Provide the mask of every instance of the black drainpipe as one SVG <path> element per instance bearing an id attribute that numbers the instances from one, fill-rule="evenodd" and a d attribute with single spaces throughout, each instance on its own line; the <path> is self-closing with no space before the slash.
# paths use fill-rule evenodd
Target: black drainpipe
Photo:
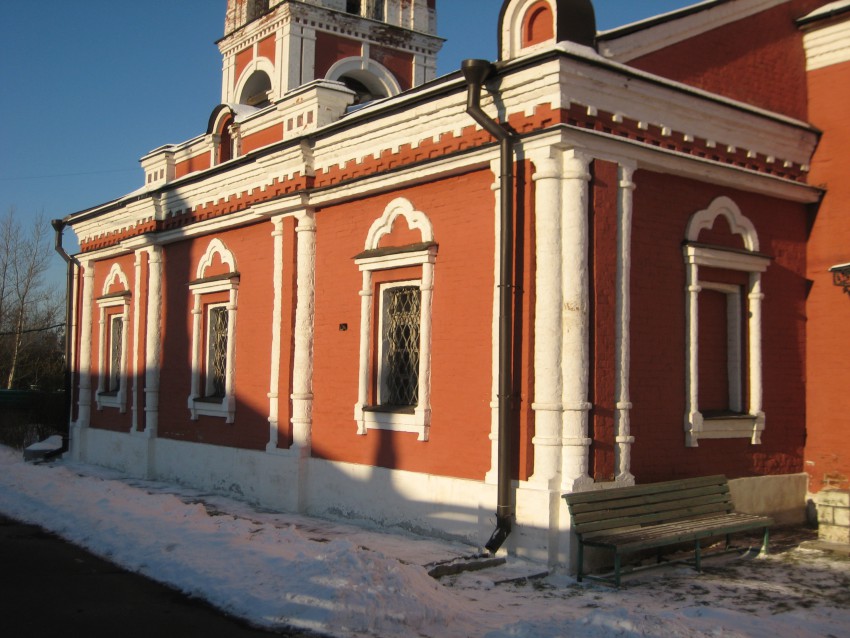
<path id="1" fill-rule="evenodd" d="M 514 136 L 499 123 L 491 119 L 480 107 L 481 90 L 484 83 L 495 71 L 495 66 L 486 60 L 467 59 L 462 62 L 462 71 L 468 86 L 467 112 L 473 119 L 501 143 L 501 172 L 500 179 L 501 213 L 499 333 L 498 442 L 498 456 L 497 527 L 484 547 L 494 555 L 511 532 L 513 513 L 511 493 L 511 461 L 512 453 L 511 400 L 513 388 L 512 377 L 512 335 L 513 245 L 514 241 L 513 222 L 514 181 L 513 168 L 513 152 Z"/>
<path id="2" fill-rule="evenodd" d="M 62 241 L 65 224 L 62 220 L 57 219 L 50 222 L 55 232 L 55 250 L 63 259 L 67 265 L 66 296 L 66 307 L 64 348 L 65 352 L 64 371 L 64 404 L 65 426 L 70 427 L 72 401 L 71 352 L 72 335 L 70 334 L 72 321 L 73 303 L 72 294 L 74 269 L 77 264 L 76 260 L 67 254 L 62 245 Z M 68 438 L 64 437 L 64 448 L 67 449 L 68 443 Z"/>

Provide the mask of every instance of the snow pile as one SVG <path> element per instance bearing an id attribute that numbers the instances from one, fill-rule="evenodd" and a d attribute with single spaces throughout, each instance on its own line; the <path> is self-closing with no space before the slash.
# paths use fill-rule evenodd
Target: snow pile
<path id="1" fill-rule="evenodd" d="M 265 628 L 295 627 L 347 638 L 356 636 L 468 638 L 635 637 L 750 636 L 803 638 L 845 634 L 850 618 L 850 561 L 814 551 L 792 550 L 754 560 L 712 559 L 701 575 L 686 567 L 649 572 L 619 591 L 558 575 L 524 584 L 496 584 L 487 571 L 464 574 L 437 582 L 429 577 L 422 566 L 392 558 L 374 547 L 415 546 L 413 541 L 374 533 L 364 545 L 363 536 L 335 524 L 297 516 L 258 512 L 246 504 L 158 483 L 125 480 L 113 473 L 62 461 L 39 465 L 25 464 L 17 453 L 0 446 L 0 512 L 53 531 L 107 559 L 206 600 L 229 613 Z"/>

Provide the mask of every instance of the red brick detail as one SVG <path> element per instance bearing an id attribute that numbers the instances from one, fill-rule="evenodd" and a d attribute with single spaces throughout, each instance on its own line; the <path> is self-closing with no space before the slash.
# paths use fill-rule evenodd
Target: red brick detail
<path id="1" fill-rule="evenodd" d="M 316 34 L 315 78 L 324 78 L 333 64 L 348 57 L 360 57 L 362 53 L 362 42 L 344 37 L 319 30 Z"/>
<path id="2" fill-rule="evenodd" d="M 548 41 L 554 39 L 554 17 L 547 1 L 541 0 L 529 8 L 523 17 L 522 30 L 522 47 L 526 47 Z"/>
<path id="3" fill-rule="evenodd" d="M 395 77 L 399 83 L 402 90 L 407 90 L 411 88 L 413 81 L 413 55 L 408 53 L 381 46 L 371 45 L 369 52 L 370 58 L 388 69 Z"/>
<path id="4" fill-rule="evenodd" d="M 234 87 L 244 71 L 253 60 L 254 58 L 253 45 L 241 51 L 236 54 L 236 61 L 234 77 Z"/>
<path id="5" fill-rule="evenodd" d="M 591 385 L 591 399 L 593 406 L 591 417 L 592 430 L 591 469 L 593 478 L 598 481 L 609 481 L 615 478 L 616 351 L 616 320 L 617 244 L 618 226 L 617 219 L 618 169 L 617 164 L 596 160 L 593 165 L 591 220 L 591 291 L 592 325 L 591 339 L 593 358 Z"/>
<path id="6" fill-rule="evenodd" d="M 194 156 L 176 164 L 175 169 L 175 180 L 189 174 L 205 170 L 210 168 L 210 153 L 206 151 L 201 154 Z"/>
<path id="7" fill-rule="evenodd" d="M 283 127 L 281 123 L 243 137 L 241 141 L 241 153 L 246 154 L 265 146 L 282 141 L 284 137 Z"/>
<path id="8" fill-rule="evenodd" d="M 276 59 L 276 49 L 275 36 L 271 35 L 262 40 L 258 44 L 258 53 L 259 57 L 263 57 L 269 60 L 274 64 Z"/>

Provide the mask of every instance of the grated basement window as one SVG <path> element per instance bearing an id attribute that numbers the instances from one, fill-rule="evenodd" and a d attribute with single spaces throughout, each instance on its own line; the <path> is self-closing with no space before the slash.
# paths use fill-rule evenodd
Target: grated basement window
<path id="1" fill-rule="evenodd" d="M 220 306 L 211 309 L 209 315 L 209 343 L 208 362 L 207 397 L 224 397 L 226 388 L 227 349 L 228 329 L 228 312 L 226 307 Z"/>
<path id="2" fill-rule="evenodd" d="M 386 360 L 387 370 L 385 380 L 387 394 L 384 405 L 415 406 L 418 402 L 420 342 L 421 292 L 418 286 L 405 286 L 386 290 L 387 317 L 386 340 Z"/>

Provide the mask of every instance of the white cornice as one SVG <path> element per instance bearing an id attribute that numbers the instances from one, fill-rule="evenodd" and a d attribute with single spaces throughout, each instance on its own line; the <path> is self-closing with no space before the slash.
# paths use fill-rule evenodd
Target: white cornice
<path id="1" fill-rule="evenodd" d="M 803 40 L 807 61 L 807 70 L 810 71 L 850 61 L 850 12 L 842 14 L 840 21 L 831 21 L 823 25 L 815 23 L 804 34 Z"/>
<path id="2" fill-rule="evenodd" d="M 692 7 L 679 10 L 685 14 L 680 18 L 674 18 L 678 12 L 671 12 L 669 20 L 634 31 L 634 27 L 639 27 L 640 23 L 603 33 L 599 45 L 600 53 L 607 58 L 621 62 L 627 62 L 750 16 L 787 2 L 789 0 L 737 0 L 732 2 L 727 2 L 695 12 L 688 12 Z M 616 37 L 616 33 L 621 30 L 627 33 L 621 37 Z M 704 4 L 709 5 L 713 2 L 705 2 L 694 5 Z M 612 38 L 607 40 L 606 34 Z M 651 25 L 653 20 L 647 21 Z"/>

